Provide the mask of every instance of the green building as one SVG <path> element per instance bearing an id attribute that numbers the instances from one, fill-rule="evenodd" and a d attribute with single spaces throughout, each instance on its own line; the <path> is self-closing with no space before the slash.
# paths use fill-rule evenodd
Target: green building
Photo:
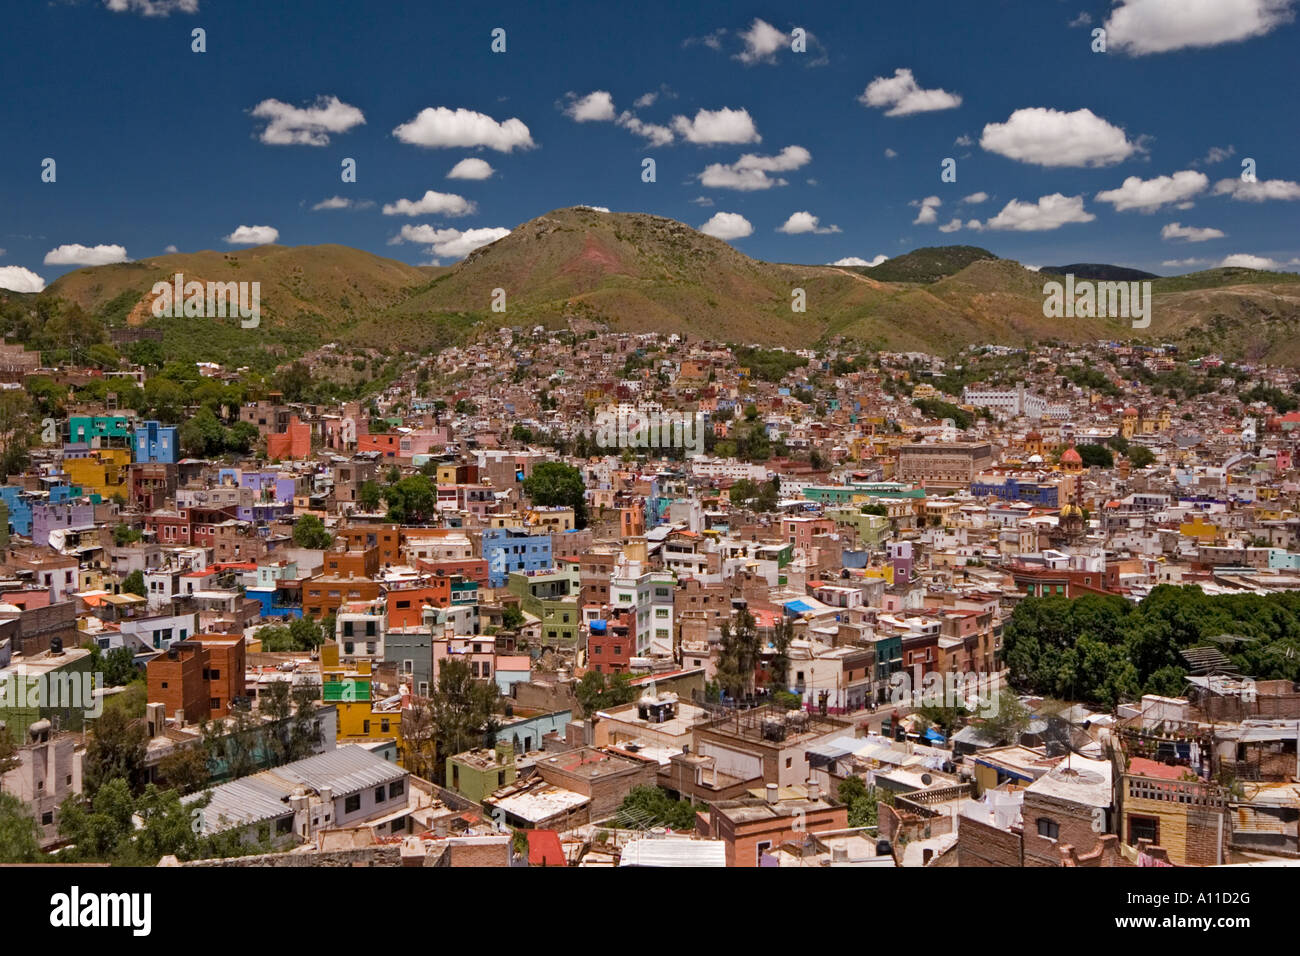
<path id="1" fill-rule="evenodd" d="M 508 741 L 502 740 L 497 742 L 494 749 L 474 749 L 447 758 L 445 786 L 477 804 L 498 789 L 514 782 L 518 776 L 513 745 Z"/>
<path id="2" fill-rule="evenodd" d="M 574 567 L 541 571 L 514 571 L 509 574 L 507 586 L 510 592 L 520 598 L 521 611 L 541 620 L 541 640 L 544 645 L 573 647 L 580 636 L 581 612 L 579 604 L 580 580 L 578 568 Z"/>
<path id="3" fill-rule="evenodd" d="M 26 739 L 28 727 L 39 720 L 49 720 L 57 731 L 83 730 L 86 719 L 98 717 L 102 711 L 103 698 L 96 695 L 90 650 L 75 648 L 55 654 L 46 653 L 0 669 L 0 716 L 15 741 L 20 742 Z"/>

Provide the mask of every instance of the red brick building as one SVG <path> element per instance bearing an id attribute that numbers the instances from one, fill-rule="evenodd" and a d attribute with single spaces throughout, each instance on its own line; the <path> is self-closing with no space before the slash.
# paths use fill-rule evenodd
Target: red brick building
<path id="1" fill-rule="evenodd" d="M 175 642 L 161 655 L 147 664 L 148 701 L 164 704 L 168 715 L 183 711 L 187 722 L 221 718 L 229 715 L 232 698 L 245 696 L 245 645 L 242 637 L 209 636 Z"/>

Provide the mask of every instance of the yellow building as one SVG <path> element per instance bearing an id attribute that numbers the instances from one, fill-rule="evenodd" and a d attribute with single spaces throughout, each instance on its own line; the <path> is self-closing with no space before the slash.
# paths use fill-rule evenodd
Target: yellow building
<path id="1" fill-rule="evenodd" d="M 353 665 L 340 663 L 338 642 L 330 641 L 320 647 L 320 659 L 322 682 L 322 701 L 336 705 L 338 716 L 337 740 L 340 744 L 373 740 L 397 739 L 399 749 L 402 745 L 400 733 L 401 713 L 400 706 L 387 706 L 373 699 L 372 666 L 369 660 L 359 660 Z"/>
<path id="2" fill-rule="evenodd" d="M 1221 531 L 1217 526 L 1206 520 L 1203 515 L 1196 515 L 1192 521 L 1179 524 L 1179 534 L 1197 539 L 1201 544 L 1213 544 L 1221 535 Z"/>
<path id="3" fill-rule="evenodd" d="M 70 484 L 80 486 L 87 495 L 98 494 L 103 500 L 118 495 L 129 497 L 129 474 L 131 462 L 131 449 L 110 448 L 92 450 L 86 458 L 73 458 L 64 460 L 64 471 L 68 475 Z"/>

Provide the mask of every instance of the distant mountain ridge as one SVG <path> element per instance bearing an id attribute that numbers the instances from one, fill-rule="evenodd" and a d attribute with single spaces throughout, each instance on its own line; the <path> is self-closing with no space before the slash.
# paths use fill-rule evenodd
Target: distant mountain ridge
<path id="1" fill-rule="evenodd" d="M 1043 316 L 1042 276 L 974 246 L 926 247 L 870 267 L 770 263 L 752 259 L 726 243 L 666 217 L 572 207 L 541 215 L 449 267 L 416 267 L 340 245 L 294 247 L 266 246 L 236 251 L 165 255 L 131 263 L 80 269 L 59 278 L 45 294 L 70 298 L 108 324 L 138 323 L 162 329 L 168 356 L 260 365 L 279 363 L 329 342 L 388 351 L 423 352 L 458 341 L 482 324 L 564 326 L 585 320 L 628 331 L 661 330 L 724 341 L 801 347 L 841 336 L 878 348 L 950 354 L 969 344 L 997 343 L 1019 346 L 1045 341 L 1080 342 L 1138 337 L 1125 321 L 1077 318 L 1066 324 Z M 1156 281 L 1153 325 L 1141 334 L 1148 340 L 1215 341 L 1215 351 L 1286 361 L 1300 360 L 1300 341 L 1289 324 L 1300 320 L 1300 276 L 1242 270 L 1212 270 Z M 217 319 L 158 320 L 147 309 L 150 286 L 178 271 L 198 280 L 260 280 L 265 319 L 255 335 Z M 1129 270 L 1088 275 L 1150 274 Z M 504 295 L 505 313 L 491 308 Z"/>
<path id="2" fill-rule="evenodd" d="M 1041 266 L 1038 272 L 1064 276 L 1071 274 L 1077 279 L 1100 281 L 1135 281 L 1150 280 L 1161 278 L 1155 274 L 1132 268 L 1108 264 L 1088 263 L 1078 263 L 1062 266 Z"/>

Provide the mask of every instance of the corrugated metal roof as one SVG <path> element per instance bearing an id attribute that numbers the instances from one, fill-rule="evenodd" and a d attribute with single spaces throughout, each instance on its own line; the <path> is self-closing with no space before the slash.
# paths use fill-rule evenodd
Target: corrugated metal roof
<path id="1" fill-rule="evenodd" d="M 725 843 L 715 840 L 658 838 L 651 837 L 633 841 L 622 849 L 619 866 L 676 867 L 726 867 Z"/>
<path id="2" fill-rule="evenodd" d="M 316 791 L 329 787 L 335 798 L 404 778 L 407 771 L 358 745 L 345 745 L 334 750 L 235 780 L 213 788 L 211 801 L 202 813 L 202 831 L 207 834 L 250 825 L 279 817 L 291 811 L 287 800 L 299 786 Z M 186 804 L 199 800 L 203 794 L 198 793 L 185 798 Z"/>

